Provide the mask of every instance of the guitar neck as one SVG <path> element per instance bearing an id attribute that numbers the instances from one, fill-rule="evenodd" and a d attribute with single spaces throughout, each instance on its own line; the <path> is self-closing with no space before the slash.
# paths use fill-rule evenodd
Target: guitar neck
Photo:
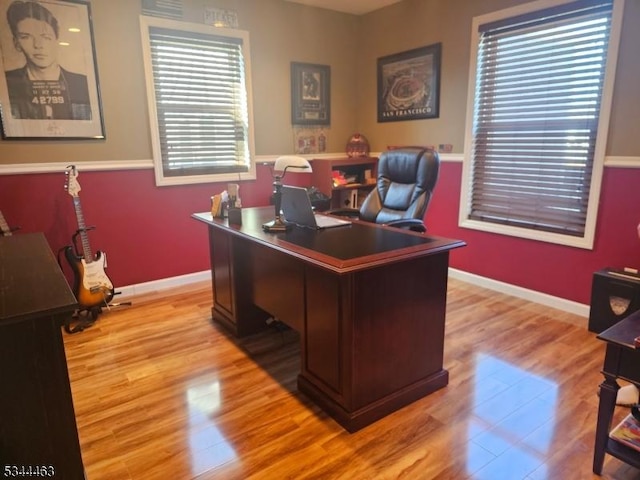
<path id="1" fill-rule="evenodd" d="M 88 236 L 80 202 L 80 198 L 76 195 L 73 199 L 77 220 L 78 225 L 78 229 L 81 239 L 83 254 L 84 259 L 86 263 L 91 263 L 93 260 L 93 256 L 89 242 Z"/>

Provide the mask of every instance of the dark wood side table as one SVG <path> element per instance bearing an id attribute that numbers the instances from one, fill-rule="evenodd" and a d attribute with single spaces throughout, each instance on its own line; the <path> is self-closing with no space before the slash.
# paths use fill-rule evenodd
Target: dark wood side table
<path id="1" fill-rule="evenodd" d="M 58 478 L 68 480 L 85 479 L 61 329 L 64 321 L 77 307 L 76 300 L 43 234 L 35 233 L 0 237 L 0 382 L 2 391 L 0 398 L 0 476 L 17 478 Z"/>
<path id="2" fill-rule="evenodd" d="M 617 392 L 619 388 L 617 381 L 618 378 L 640 385 L 640 349 L 634 348 L 634 339 L 640 335 L 640 311 L 632 314 L 601 333 L 596 338 L 607 342 L 605 358 L 602 372 L 605 378 L 600 387 L 599 405 L 595 441 L 593 467 L 593 472 L 600 475 L 602 471 L 605 454 L 609 454 L 635 467 L 640 469 L 640 452 L 625 446 L 609 437 L 613 415 L 616 403 Z"/>

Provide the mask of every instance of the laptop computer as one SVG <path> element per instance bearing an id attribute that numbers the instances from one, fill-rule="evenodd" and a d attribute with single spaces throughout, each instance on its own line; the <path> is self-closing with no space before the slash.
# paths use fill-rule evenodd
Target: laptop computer
<path id="1" fill-rule="evenodd" d="M 317 229 L 322 229 L 342 226 L 346 226 L 352 223 L 348 220 L 342 219 L 320 214 L 314 214 L 312 205 L 305 188 L 290 186 L 283 186 L 282 191 L 281 208 L 286 222 L 294 223 L 299 226 Z"/>

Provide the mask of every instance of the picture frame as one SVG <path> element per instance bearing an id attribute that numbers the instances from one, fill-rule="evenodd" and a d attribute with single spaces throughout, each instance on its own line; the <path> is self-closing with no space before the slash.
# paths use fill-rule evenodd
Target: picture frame
<path id="1" fill-rule="evenodd" d="M 17 2 L 13 0 L 0 0 L 0 118 L 3 139 L 104 139 L 105 135 L 95 51 L 90 3 L 83 0 L 46 0 Z M 9 24 L 7 14 L 10 9 L 14 24 Z"/>
<path id="2" fill-rule="evenodd" d="M 330 125 L 330 66 L 295 62 L 291 62 L 291 80 L 292 100 L 291 121 L 293 125 Z"/>
<path id="3" fill-rule="evenodd" d="M 435 118 L 439 118 L 440 75 L 441 56 L 441 43 L 430 45 L 378 58 L 377 63 L 377 86 L 378 122 L 385 122 Z"/>
<path id="4" fill-rule="evenodd" d="M 235 10 L 230 10 L 211 7 L 205 7 L 204 14 L 204 23 L 211 26 L 238 29 L 239 25 L 237 13 Z"/>

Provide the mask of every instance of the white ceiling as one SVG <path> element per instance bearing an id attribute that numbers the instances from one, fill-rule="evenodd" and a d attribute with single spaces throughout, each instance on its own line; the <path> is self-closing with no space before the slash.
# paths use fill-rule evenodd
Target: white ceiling
<path id="1" fill-rule="evenodd" d="M 290 2 L 337 11 L 357 15 L 362 15 L 370 12 L 401 1 L 403 0 L 285 0 Z"/>

